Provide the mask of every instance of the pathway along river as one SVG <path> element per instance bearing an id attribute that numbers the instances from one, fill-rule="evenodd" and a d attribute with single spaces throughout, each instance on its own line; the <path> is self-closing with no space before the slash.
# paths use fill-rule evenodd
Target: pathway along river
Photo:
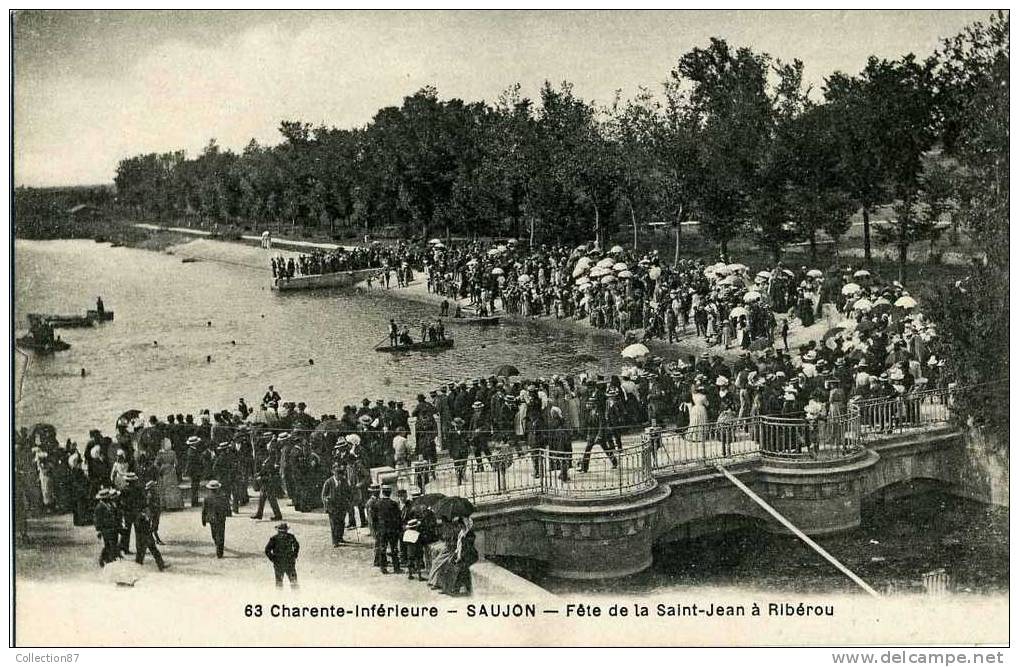
<path id="1" fill-rule="evenodd" d="M 512 322 L 493 328 L 456 327 L 457 348 L 444 353 L 377 354 L 370 348 L 385 335 L 388 317 L 413 323 L 436 312 L 432 305 L 388 297 L 382 292 L 332 291 L 278 294 L 270 291 L 265 250 L 202 240 L 188 246 L 213 260 L 182 264 L 181 257 L 84 241 L 16 241 L 15 327 L 25 329 L 27 312 L 77 313 L 91 307 L 98 294 L 116 314 L 115 321 L 96 328 L 59 331 L 73 348 L 49 357 L 30 357 L 26 374 L 24 358 L 16 359 L 17 424 L 54 423 L 60 437 L 84 441 L 90 427 L 112 432 L 115 417 L 130 407 L 161 415 L 235 406 L 241 396 L 253 405 L 271 383 L 289 400 L 307 401 L 311 413 L 336 412 L 363 397 L 406 400 L 440 382 L 486 374 L 501 363 L 513 363 L 528 377 L 588 369 L 614 373 L 619 367 L 618 346 L 595 336 Z M 1006 591 L 1008 583 L 1008 512 L 928 492 L 870 508 L 859 531 L 818 540 L 879 589 L 891 582 L 899 592 L 912 590 L 923 572 L 944 566 L 960 588 L 979 592 Z M 750 526 L 728 534 L 659 548 L 652 569 L 640 575 L 604 584 L 548 581 L 533 564 L 507 561 L 506 565 L 556 591 L 693 593 L 753 588 L 777 592 L 852 590 L 852 585 L 800 542 Z M 581 362 L 579 354 L 595 355 L 601 364 Z"/>

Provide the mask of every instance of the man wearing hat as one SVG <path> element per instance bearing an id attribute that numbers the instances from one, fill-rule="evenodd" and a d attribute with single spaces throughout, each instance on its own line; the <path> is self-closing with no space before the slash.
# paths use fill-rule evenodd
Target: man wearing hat
<path id="1" fill-rule="evenodd" d="M 267 558 L 273 563 L 276 586 L 282 588 L 284 574 L 288 579 L 292 589 L 296 589 L 298 585 L 296 569 L 296 562 L 298 558 L 300 545 L 295 536 L 291 534 L 287 523 L 280 523 L 277 527 L 277 532 L 268 541 L 264 551 Z"/>
<path id="2" fill-rule="evenodd" d="M 189 477 L 191 488 L 191 507 L 197 507 L 199 503 L 199 489 L 205 474 L 205 470 L 204 445 L 201 437 L 195 435 L 188 437 L 186 442 L 187 448 L 184 458 L 185 466 L 185 475 Z"/>
<path id="3" fill-rule="evenodd" d="M 372 522 L 375 530 L 375 561 L 383 574 L 388 574 L 387 565 L 387 547 L 393 563 L 393 571 L 397 574 L 401 573 L 399 551 L 399 543 L 402 522 L 399 506 L 391 497 L 392 487 L 384 484 L 381 489 L 382 497 L 375 502 L 370 511 L 373 518 Z"/>
<path id="4" fill-rule="evenodd" d="M 236 454 L 229 442 L 220 442 L 216 448 L 211 467 L 211 476 L 222 484 L 224 496 L 230 499 L 233 513 L 238 513 L 238 497 L 236 491 L 236 478 L 238 474 L 238 464 Z"/>
<path id="5" fill-rule="evenodd" d="M 155 480 L 151 480 L 145 483 L 145 506 L 144 510 L 148 515 L 151 525 L 151 530 L 153 538 L 156 544 L 163 544 L 158 532 L 162 508 L 162 501 L 159 493 L 158 482 Z"/>
<path id="6" fill-rule="evenodd" d="M 491 452 L 489 446 L 489 439 L 491 435 L 491 426 L 484 412 L 484 403 L 476 400 L 472 405 L 472 413 L 470 421 L 470 433 L 476 468 L 478 472 L 484 471 L 482 456 L 487 457 L 491 466 Z"/>
<path id="7" fill-rule="evenodd" d="M 93 512 L 94 525 L 98 535 L 104 544 L 99 557 L 100 568 L 120 558 L 120 554 L 118 538 L 122 522 L 120 512 L 113 501 L 117 492 L 109 488 L 102 488 L 96 495 L 97 503 Z"/>
<path id="8" fill-rule="evenodd" d="M 147 551 L 151 552 L 159 570 L 163 571 L 169 567 L 164 561 L 160 552 L 157 547 L 157 539 L 155 535 L 155 528 L 159 518 L 154 519 L 147 507 L 135 517 L 136 552 L 135 560 L 138 565 L 143 565 L 145 557 Z"/>
<path id="9" fill-rule="evenodd" d="M 223 558 L 225 543 L 225 531 L 226 519 L 232 513 L 227 499 L 222 492 L 222 484 L 217 480 L 212 479 L 205 485 L 209 492 L 203 501 L 202 522 L 203 527 L 209 524 L 216 549 L 216 558 Z"/>
<path id="10" fill-rule="evenodd" d="M 415 430 L 416 436 L 416 453 L 431 463 L 437 462 L 437 454 L 435 444 L 435 438 L 437 434 L 437 425 L 435 419 L 436 412 L 434 406 L 425 400 L 424 394 L 417 394 L 418 402 L 411 414 L 417 418 Z"/>
<path id="11" fill-rule="evenodd" d="M 364 503 L 364 510 L 367 515 L 367 523 L 370 535 L 376 537 L 375 522 L 375 518 L 374 509 L 379 500 L 380 485 L 376 484 L 370 484 L 367 488 L 367 497 Z M 379 564 L 376 556 L 375 566 Z"/>
<path id="12" fill-rule="evenodd" d="M 447 448 L 450 458 L 453 460 L 457 478 L 457 484 L 462 485 L 464 481 L 465 471 L 470 454 L 467 436 L 464 430 L 465 426 L 465 421 L 459 417 L 453 417 L 450 429 L 447 433 Z"/>
<path id="13" fill-rule="evenodd" d="M 344 524 L 348 511 L 350 511 L 352 494 L 350 485 L 343 466 L 339 463 L 334 463 L 332 467 L 332 475 L 324 482 L 321 492 L 322 502 L 329 519 L 332 542 L 333 547 L 339 547 L 343 542 Z"/>
<path id="14" fill-rule="evenodd" d="M 267 500 L 273 512 L 272 520 L 277 521 L 283 520 L 277 498 L 280 490 L 281 480 L 276 455 L 275 446 L 272 446 L 263 460 L 255 476 L 260 495 L 256 512 L 251 518 L 255 520 L 262 520 L 265 505 Z"/>
<path id="15" fill-rule="evenodd" d="M 124 475 L 125 485 L 119 496 L 119 505 L 123 521 L 121 532 L 120 549 L 123 554 L 130 554 L 131 533 L 139 513 L 145 508 L 145 497 L 143 489 L 136 473 L 129 472 Z"/>

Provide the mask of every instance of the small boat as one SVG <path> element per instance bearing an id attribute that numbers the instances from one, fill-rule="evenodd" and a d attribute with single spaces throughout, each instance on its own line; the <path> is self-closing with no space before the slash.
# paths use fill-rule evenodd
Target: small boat
<path id="1" fill-rule="evenodd" d="M 447 338 L 437 341 L 421 341 L 412 343 L 408 345 L 388 346 L 378 346 L 373 349 L 377 352 L 396 352 L 417 351 L 440 350 L 451 349 L 454 345 L 454 338 Z"/>
<path id="2" fill-rule="evenodd" d="M 88 316 L 98 322 L 113 321 L 114 317 L 114 311 L 105 310 L 101 313 L 96 310 L 87 310 Z"/>
<path id="3" fill-rule="evenodd" d="M 442 321 L 451 324 L 488 326 L 500 324 L 500 316 L 486 316 L 484 317 L 472 316 L 466 317 L 448 317 L 442 318 Z"/>
<path id="4" fill-rule="evenodd" d="M 28 350 L 42 354 L 50 354 L 59 351 L 63 351 L 70 348 L 70 344 L 60 339 L 56 339 L 49 341 L 38 341 L 31 335 L 26 335 L 16 339 L 16 347 L 23 350 Z"/>
<path id="5" fill-rule="evenodd" d="M 350 287 L 365 279 L 370 275 L 381 273 L 382 268 L 369 268 L 367 269 L 353 270 L 322 274 L 301 275 L 288 278 L 277 278 L 273 280 L 272 290 L 285 291 L 345 287 Z"/>
<path id="6" fill-rule="evenodd" d="M 91 327 L 96 322 L 90 316 L 70 315 L 38 314 L 34 313 L 28 316 L 30 321 L 35 320 L 43 322 L 49 325 L 53 328 L 76 328 Z"/>
<path id="7" fill-rule="evenodd" d="M 186 258 L 182 258 L 181 262 L 184 263 L 193 263 L 201 261 L 198 258 L 194 257 L 184 257 Z"/>

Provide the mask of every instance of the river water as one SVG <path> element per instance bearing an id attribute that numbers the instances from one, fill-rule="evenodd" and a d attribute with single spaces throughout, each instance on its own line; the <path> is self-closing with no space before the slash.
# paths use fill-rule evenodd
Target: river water
<path id="1" fill-rule="evenodd" d="M 381 291 L 337 290 L 277 293 L 269 289 L 268 250 L 204 240 L 189 244 L 173 255 L 77 240 L 15 242 L 15 329 L 27 328 L 26 313 L 82 314 L 100 294 L 115 320 L 91 329 L 63 329 L 56 332 L 73 347 L 49 357 L 17 356 L 16 418 L 20 426 L 44 421 L 56 425 L 59 437 L 84 441 L 90 428 L 111 432 L 118 414 L 133 408 L 161 416 L 235 407 L 240 396 L 255 406 L 270 383 L 288 400 L 307 402 L 310 414 L 341 413 L 342 407 L 365 398 L 412 401 L 418 392 L 432 390 L 441 382 L 486 375 L 503 363 L 514 363 L 527 378 L 582 370 L 619 371 L 618 345 L 595 336 L 525 323 L 506 323 L 493 328 L 451 327 L 457 341 L 455 349 L 441 353 L 380 354 L 371 349 L 386 336 L 389 317 L 412 324 L 438 312 L 435 305 L 388 297 Z M 181 263 L 191 245 L 211 261 Z M 580 354 L 592 355 L 602 362 L 585 361 Z"/>
<path id="2" fill-rule="evenodd" d="M 346 290 L 279 294 L 270 290 L 265 250 L 203 240 L 190 245 L 209 261 L 184 264 L 178 256 L 82 241 L 16 241 L 15 290 L 16 329 L 26 327 L 26 312 L 81 313 L 101 294 L 116 320 L 96 328 L 58 331 L 73 348 L 49 357 L 22 357 L 16 360 L 16 424 L 54 423 L 60 436 L 83 442 L 90 427 L 112 432 L 116 417 L 130 407 L 161 415 L 233 407 L 241 395 L 254 405 L 270 383 L 288 400 L 305 400 L 311 413 L 336 412 L 364 397 L 409 400 L 440 382 L 487 374 L 500 363 L 513 363 L 528 377 L 588 369 L 614 373 L 619 367 L 618 344 L 592 335 L 523 323 L 505 323 L 496 328 L 456 328 L 457 347 L 445 353 L 378 354 L 371 347 L 385 336 L 388 317 L 414 322 L 437 312 L 434 305 L 387 297 L 381 290 L 366 292 Z M 1008 584 L 1008 511 L 928 493 L 868 508 L 859 531 L 817 540 L 874 585 L 913 593 L 922 573 L 944 566 L 959 589 L 980 593 L 1006 591 Z M 608 583 L 549 581 L 533 563 L 505 563 L 554 591 L 678 593 L 757 589 L 791 592 L 853 590 L 853 585 L 804 545 L 793 539 L 754 528 L 658 549 L 653 568 L 639 575 Z M 604 361 L 587 362 L 578 357 L 584 353 Z"/>

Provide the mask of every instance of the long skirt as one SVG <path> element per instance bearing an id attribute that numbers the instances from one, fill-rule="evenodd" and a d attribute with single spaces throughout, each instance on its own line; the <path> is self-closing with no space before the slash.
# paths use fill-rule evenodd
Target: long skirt
<path id="1" fill-rule="evenodd" d="M 158 490 L 160 499 L 160 503 L 163 510 L 176 510 L 185 508 L 182 494 L 178 484 L 177 474 L 174 466 L 164 466 L 160 473 L 158 484 Z"/>
<path id="2" fill-rule="evenodd" d="M 433 555 L 428 578 L 428 585 L 435 587 L 439 587 L 444 579 L 448 574 L 447 572 L 453 565 L 452 561 L 455 554 L 455 550 L 451 549 L 446 545 L 442 543 L 438 551 L 434 550 L 434 545 L 429 545 Z"/>

